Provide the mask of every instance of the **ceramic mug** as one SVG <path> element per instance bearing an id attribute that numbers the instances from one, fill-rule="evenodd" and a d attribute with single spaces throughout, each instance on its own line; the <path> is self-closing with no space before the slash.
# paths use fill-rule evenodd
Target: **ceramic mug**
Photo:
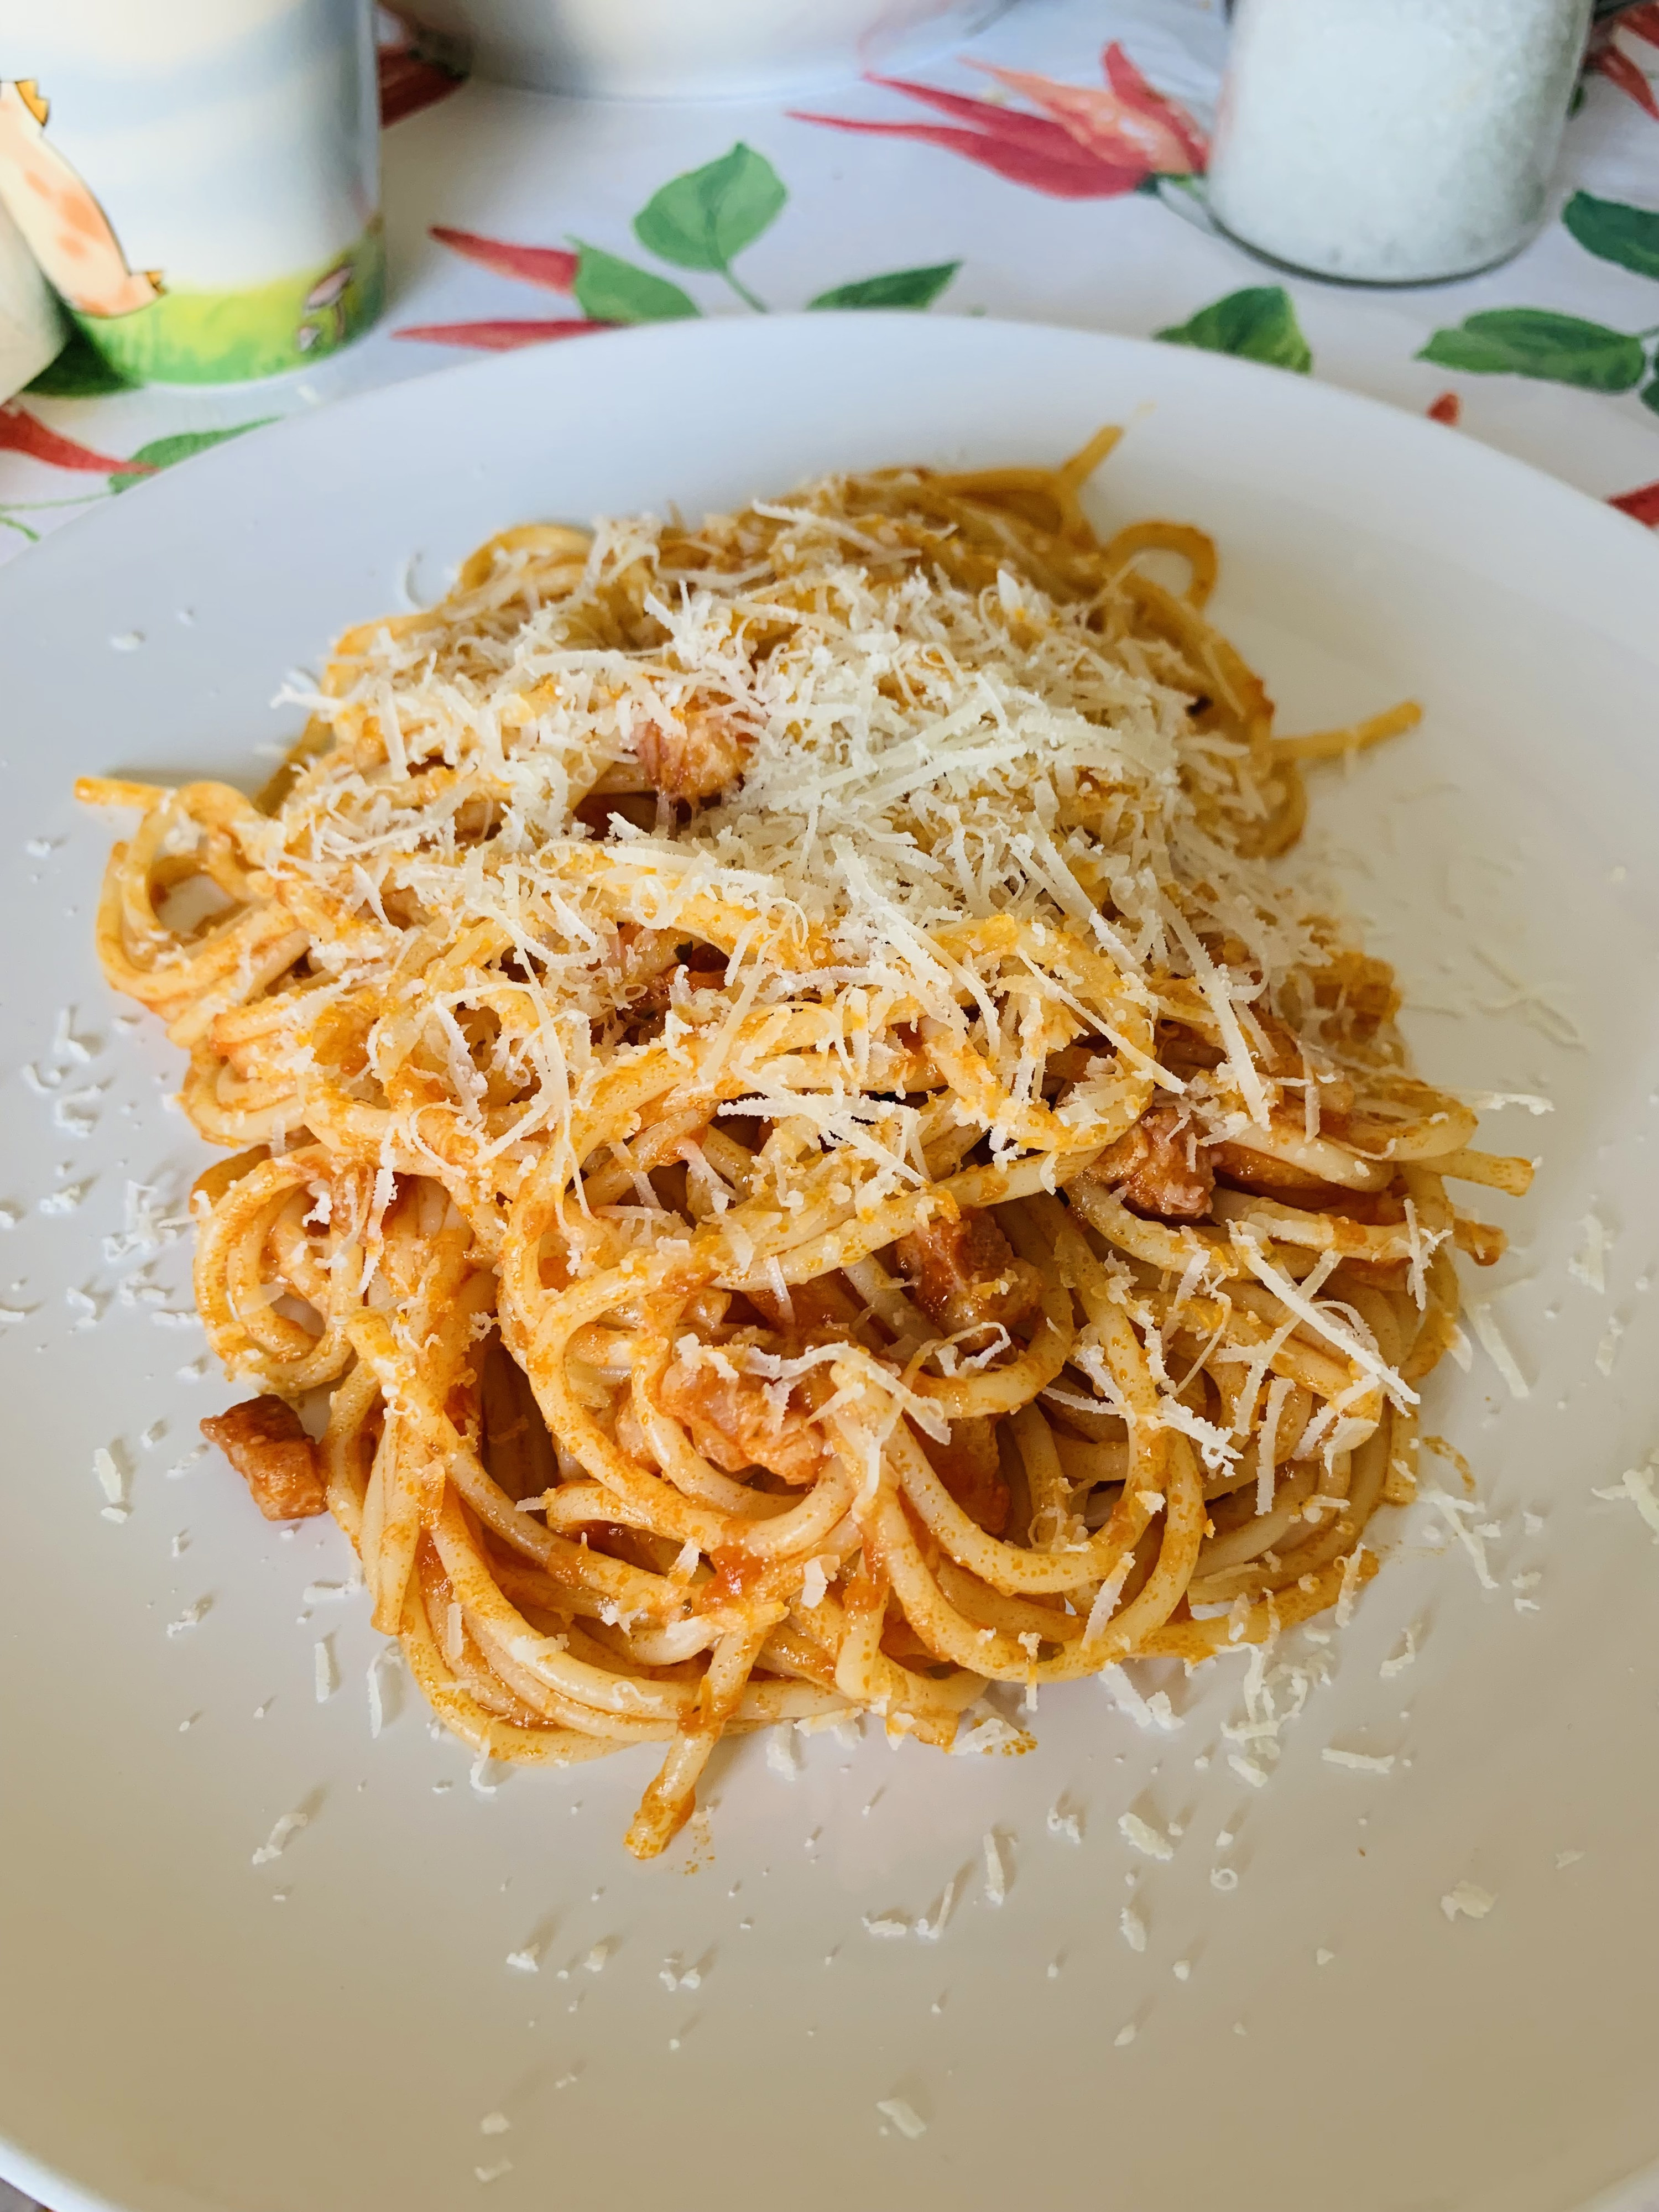
<path id="1" fill-rule="evenodd" d="M 378 112 L 370 0 L 0 0 L 0 199 L 93 347 L 127 380 L 196 384 L 258 378 L 298 368 L 342 344 L 375 319 L 384 292 L 384 259 L 378 208 Z"/>

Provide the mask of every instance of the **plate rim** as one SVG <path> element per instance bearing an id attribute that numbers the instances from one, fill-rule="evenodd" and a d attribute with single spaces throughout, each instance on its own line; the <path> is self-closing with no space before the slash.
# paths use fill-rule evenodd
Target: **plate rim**
<path id="1" fill-rule="evenodd" d="M 1613 558 L 1650 560 L 1659 572 L 1659 535 L 1601 499 L 1529 460 L 1376 395 L 1245 357 L 1151 337 L 1042 320 L 934 314 L 925 309 L 837 309 L 771 313 L 763 319 L 724 313 L 599 330 L 582 344 L 635 351 L 763 347 L 792 340 L 796 332 L 836 328 L 878 345 L 880 333 L 892 328 L 961 336 L 964 330 L 1019 337 L 1037 346 L 1054 342 L 1152 364 L 1182 358 L 1206 366 L 1182 372 L 1237 380 L 1243 389 L 1280 389 L 1287 379 L 1307 406 L 1376 426 L 1383 436 L 1404 437 L 1426 452 L 1434 438 L 1454 437 L 1457 469 L 1486 472 L 1492 483 L 1555 504 L 1580 528 L 1601 536 Z M 218 477 L 231 479 L 248 465 L 248 456 L 301 447 L 346 420 L 396 410 L 419 394 L 444 395 L 514 385 L 568 358 L 562 341 L 449 364 L 327 400 L 318 407 L 258 424 L 256 435 L 233 435 L 125 491 L 118 504 L 88 508 L 0 566 L 0 623 L 28 576 L 41 576 L 79 551 L 93 532 L 112 532 L 137 494 L 141 514 L 158 502 L 210 498 Z M 1631 641 L 1659 663 L 1659 623 Z"/>

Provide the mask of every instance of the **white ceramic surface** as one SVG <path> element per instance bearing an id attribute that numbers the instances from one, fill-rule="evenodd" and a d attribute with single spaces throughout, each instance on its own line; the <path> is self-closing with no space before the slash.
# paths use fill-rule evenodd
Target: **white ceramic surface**
<path id="1" fill-rule="evenodd" d="M 458 2206 L 983 2212 L 1027 2202 L 1065 2212 L 1553 2212 L 1639 2201 L 1628 2178 L 1659 2154 L 1659 1917 L 1652 1911 L 1659 1551 L 1628 1502 L 1597 1499 L 1656 1438 L 1659 1240 L 1659 552 L 1623 518 L 1458 435 L 1281 372 L 1085 333 L 939 319 L 823 317 L 665 326 L 506 357 L 380 392 L 219 448 L 75 525 L 0 576 L 4 1081 L 0 1087 L 0 1194 L 20 1215 L 1 1238 L 0 2169 L 64 2212 L 450 2212 Z M 1469 1456 L 1493 1589 L 1425 1506 L 1407 1516 L 1264 1789 L 1239 1774 L 1240 1667 L 1166 1681 L 1181 1727 L 1143 1734 L 1095 1683 L 1044 1696 L 1035 1755 L 973 1760 L 814 1736 L 793 1780 L 751 1740 L 720 1759 L 711 1843 L 641 1869 L 618 1842 L 647 1763 L 515 1776 L 478 1795 L 460 1747 L 431 1740 L 411 1695 L 372 1740 L 364 1678 L 375 1649 L 359 1599 L 304 1595 L 349 1567 L 331 1526 L 271 1530 L 215 1460 L 168 1475 L 226 1391 L 185 1313 L 187 1245 L 122 1243 L 127 1179 L 175 1189 L 201 1152 L 163 1105 L 179 1063 L 147 1024 L 124 1036 L 88 940 L 106 824 L 76 817 L 68 790 L 77 770 L 217 772 L 256 781 L 297 716 L 265 702 L 337 627 L 427 592 L 476 539 L 517 518 L 735 501 L 835 465 L 1058 458 L 1105 418 L 1131 424 L 1095 495 L 1107 518 L 1167 512 L 1214 528 L 1224 552 L 1220 617 L 1269 674 L 1289 729 L 1421 695 L 1423 731 L 1319 784 L 1316 835 L 1421 1009 L 1410 1024 L 1425 1068 L 1458 1085 L 1550 1095 L 1552 1116 L 1495 1115 L 1497 1141 L 1546 1156 L 1534 1197 L 1492 1206 L 1516 1234 L 1494 1307 L 1532 1390 L 1512 1402 L 1485 1355 L 1434 1377 L 1425 1422 Z M 872 1938 L 863 1917 L 924 1912 L 961 1869 L 956 1910 L 938 1942 Z M 1615 1233 L 1603 1296 L 1567 1275 L 1592 1206 Z M 1117 1827 L 1126 1808 L 1179 1836 L 1166 1864 L 1138 1856 Z M 130 1519 L 103 1519 L 97 1447 L 131 1467 Z M 1497 1895 L 1487 1917 L 1448 1921 L 1439 1900 L 1466 1881 Z M 1000 1909 L 979 1872 L 994 1828 L 1012 1872 Z M 250 1864 L 281 1814 L 312 1815 L 275 1862 Z M 315 1702 L 313 1643 L 328 1635 L 342 1687 Z M 1328 1747 L 1396 1756 L 1387 1776 L 1328 1763 Z M 928 2123 L 906 2141 L 876 2111 L 899 2097 Z M 1626 1324 L 1610 1379 L 1594 1366 L 1611 1316 Z M 668 1960 L 702 1966 L 700 1986 L 664 1987 Z M 1147 1932 L 1139 1954 L 1118 1932 L 1130 1899 Z M 1380 1673 L 1417 1623 L 1416 1663 Z"/>
<path id="2" fill-rule="evenodd" d="M 63 343 L 63 323 L 58 307 L 21 235 L 4 209 L 0 205 L 0 398 L 9 398 L 50 362 Z"/>
<path id="3" fill-rule="evenodd" d="M 463 41 L 478 73 L 508 82 L 591 97 L 696 100 L 777 97 L 851 79 L 861 71 L 909 66 L 953 41 L 969 38 L 1012 3 L 1010 0 L 416 0 L 409 12 L 426 27 Z"/>

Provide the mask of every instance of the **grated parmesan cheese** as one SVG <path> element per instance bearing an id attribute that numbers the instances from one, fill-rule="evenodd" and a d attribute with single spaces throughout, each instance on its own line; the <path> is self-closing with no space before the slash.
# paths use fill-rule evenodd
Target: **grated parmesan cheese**
<path id="1" fill-rule="evenodd" d="M 939 1939 L 953 1910 L 962 1876 L 953 1875 L 939 1898 L 925 1914 L 918 1917 L 914 1925 L 916 1936 L 925 1941 L 935 1942 Z"/>
<path id="2" fill-rule="evenodd" d="M 864 1915 L 862 1923 L 866 1932 L 875 1937 L 885 1939 L 902 1939 L 910 1932 L 911 1922 L 907 1915 L 897 1911 Z"/>
<path id="3" fill-rule="evenodd" d="M 1626 1324 L 1618 1315 L 1610 1317 L 1595 1355 L 1595 1364 L 1597 1373 L 1605 1379 L 1611 1376 Z"/>
<path id="4" fill-rule="evenodd" d="M 309 1815 L 305 1811 L 297 1809 L 280 1815 L 274 1824 L 265 1843 L 254 1850 L 250 1863 L 256 1867 L 270 1863 L 282 1856 L 291 1837 L 309 1825 Z"/>
<path id="5" fill-rule="evenodd" d="M 77 1211 L 92 1186 L 92 1178 L 76 1183 L 64 1186 L 39 1200 L 38 1212 L 46 1216 L 64 1216 Z"/>
<path id="6" fill-rule="evenodd" d="M 1168 1693 L 1161 1690 L 1145 1698 L 1121 1663 L 1113 1662 L 1101 1670 L 1098 1678 L 1118 1705 L 1142 1730 L 1156 1728 L 1168 1734 L 1181 1727 L 1181 1718 L 1174 1712 Z M 1085 1634 L 1092 1632 L 1092 1626 Z"/>
<path id="7" fill-rule="evenodd" d="M 1029 1733 L 994 1713 L 988 1715 L 966 1733 L 959 1733 L 951 1745 L 952 1754 L 963 1755 L 998 1753 L 1021 1754 L 1033 1749 L 1035 1740 Z"/>
<path id="8" fill-rule="evenodd" d="M 1454 1498 L 1437 1486 L 1425 1486 L 1420 1492 L 1423 1499 L 1439 1512 L 1469 1558 L 1482 1589 L 1496 1590 L 1499 1586 L 1490 1571 L 1480 1529 L 1470 1526 L 1467 1517 L 1482 1510 L 1478 1501 Z"/>
<path id="9" fill-rule="evenodd" d="M 1441 1910 L 1449 1921 L 1454 1921 L 1460 1916 L 1479 1920 L 1485 1917 L 1498 1901 L 1494 1894 L 1471 1882 L 1462 1881 L 1440 1899 Z"/>
<path id="10" fill-rule="evenodd" d="M 1555 1110 L 1553 1101 L 1536 1094 L 1513 1092 L 1468 1091 L 1461 1094 L 1464 1103 L 1480 1111 L 1496 1110 L 1512 1106 L 1522 1109 L 1535 1117 Z"/>
<path id="11" fill-rule="evenodd" d="M 1468 1310 L 1476 1336 L 1498 1370 L 1512 1398 L 1522 1401 L 1529 1396 L 1529 1388 L 1509 1346 L 1499 1328 L 1490 1302 L 1473 1302 Z"/>
<path id="12" fill-rule="evenodd" d="M 125 1505 L 126 1477 L 111 1449 L 100 1447 L 94 1450 L 93 1456 L 93 1469 L 108 1503 L 112 1505 Z"/>
<path id="13" fill-rule="evenodd" d="M 1047 1830 L 1051 1836 L 1067 1840 L 1073 1844 L 1080 1844 L 1082 1839 L 1081 1815 L 1077 1810 L 1066 1808 L 1062 1801 L 1058 1801 L 1049 1809 L 1046 1817 Z"/>
<path id="14" fill-rule="evenodd" d="M 1605 1259 L 1612 1240 L 1606 1225 L 1593 1210 L 1581 1218 L 1585 1242 L 1580 1252 L 1568 1261 L 1568 1277 L 1601 1295 L 1607 1291 Z"/>
<path id="15" fill-rule="evenodd" d="M 331 1600 L 345 1598 L 362 1590 L 364 1586 L 361 1574 L 355 1574 L 345 1582 L 314 1581 L 306 1584 L 301 1595 L 301 1602 L 308 1606 Z"/>
<path id="16" fill-rule="evenodd" d="M 1095 1641 L 1104 1632 L 1112 1615 L 1133 1563 L 1132 1559 L 1126 1556 L 1103 1580 L 1092 1602 L 1085 1623 L 1084 1639 L 1085 1643 Z M 1121 1668 L 1103 1669 L 1102 1679 L 1110 1671 L 1121 1674 Z"/>
<path id="17" fill-rule="evenodd" d="M 1009 1869 L 1003 1846 L 995 1832 L 988 1830 L 982 1838 L 984 1865 L 984 1898 L 988 1905 L 998 1908 L 1006 1901 L 1009 1886 Z"/>
<path id="18" fill-rule="evenodd" d="M 766 1763 L 770 1771 L 792 1782 L 798 1778 L 802 1771 L 803 1761 L 793 1728 L 787 1723 L 769 1729 L 766 1750 Z"/>
<path id="19" fill-rule="evenodd" d="M 939 948 L 937 927 L 996 910 L 1040 933 L 1058 924 L 1100 946 L 1133 987 L 1158 975 L 1190 981 L 1213 1010 L 1227 1071 L 1215 1086 L 1175 1074 L 1114 1037 L 1121 1058 L 1195 1102 L 1225 1089 L 1261 1124 L 1273 1101 L 1255 1059 L 1278 993 L 1330 958 L 1329 928 L 1312 896 L 1221 832 L 1263 809 L 1233 742 L 1195 728 L 1157 644 L 1115 649 L 1088 602 L 1054 601 L 1032 580 L 985 592 L 847 520 L 844 488 L 832 482 L 703 526 L 696 539 L 645 519 L 600 523 L 573 594 L 535 603 L 509 627 L 483 619 L 465 658 L 447 650 L 453 612 L 364 639 L 345 681 L 329 695 L 291 686 L 287 695 L 339 731 L 374 717 L 394 781 L 441 759 L 458 782 L 482 774 L 501 816 L 487 848 L 457 837 L 443 805 L 423 814 L 417 838 L 386 836 L 385 781 L 345 745 L 312 770 L 271 823 L 262 859 L 286 892 L 330 898 L 353 913 L 354 971 L 318 992 L 378 985 L 407 1000 L 388 916 L 393 896 L 510 943 L 532 935 L 549 1015 L 514 1052 L 520 1143 L 567 1140 L 573 1103 L 595 1073 L 592 1040 L 618 1011 L 614 917 L 650 902 L 663 930 L 698 900 L 714 900 L 750 918 L 726 963 L 728 1000 L 712 1030 L 700 1027 L 688 988 L 671 1009 L 670 1050 L 696 1033 L 704 1087 L 738 1050 L 742 1020 L 798 991 L 800 971 L 767 948 L 812 942 L 820 972 L 848 989 L 907 998 L 963 1044 L 978 1025 L 997 1030 L 976 951 Z M 688 820 L 648 832 L 613 814 L 609 835 L 589 837 L 572 801 L 638 769 L 641 724 L 709 696 L 732 702 L 750 740 L 741 777 Z M 816 1124 L 860 1159 L 860 1204 L 916 1180 L 914 1108 L 871 1114 L 867 1066 L 842 1089 L 790 1089 L 772 1072 L 733 1110 Z M 624 574 L 648 623 L 628 646 L 597 643 L 593 616 Z M 477 1116 L 478 1073 L 452 1034 L 455 1109 Z M 1074 1018 L 1078 993 L 1032 965 L 1032 999 Z M 1096 1110 L 1085 1080 L 1052 1109 L 1083 1127 Z M 673 1233 L 661 1215 L 639 1224 L 647 1243 Z M 995 1127 L 993 1151 L 1009 1150 L 1014 1133 Z M 777 634 L 757 653 L 757 625 Z"/>
<path id="20" fill-rule="evenodd" d="M 1174 1844 L 1167 1835 L 1133 1812 L 1126 1812 L 1119 1815 L 1118 1825 L 1120 1832 L 1134 1848 L 1148 1856 L 1159 1861 L 1169 1861 L 1174 1856 Z"/>
<path id="21" fill-rule="evenodd" d="M 1382 1662 L 1378 1671 L 1382 1679 L 1391 1679 L 1413 1664 L 1417 1655 L 1417 1635 L 1419 1624 L 1413 1624 L 1404 1629 L 1401 1650 Z"/>
<path id="22" fill-rule="evenodd" d="M 1395 1763 L 1395 1755 L 1370 1755 L 1333 1747 L 1326 1747 L 1322 1749 L 1322 1759 L 1328 1763 L 1350 1770 L 1386 1775 L 1392 1771 Z"/>
<path id="23" fill-rule="evenodd" d="M 1125 1942 L 1133 1953 L 1144 1953 L 1146 1947 L 1147 1935 L 1144 1921 L 1130 1906 L 1125 1905 L 1120 1911 L 1120 1931 Z"/>
<path id="24" fill-rule="evenodd" d="M 1644 1466 L 1626 1470 L 1616 1485 L 1595 1489 L 1592 1494 L 1599 1499 L 1612 1501 L 1624 1500 L 1631 1504 L 1653 1533 L 1655 1543 L 1659 1543 L 1659 1496 L 1656 1496 L 1655 1473 L 1659 1468 L 1659 1447 L 1656 1449 Z"/>
<path id="25" fill-rule="evenodd" d="M 1346 1626 L 1352 1616 L 1358 1581 L 1361 1560 L 1366 1547 L 1362 1542 L 1350 1553 L 1344 1557 L 1339 1595 L 1334 1612 L 1334 1620 L 1339 1628 Z"/>
<path id="26" fill-rule="evenodd" d="M 893 2098 L 877 2101 L 876 2108 L 906 2140 L 917 2140 L 927 2131 L 927 2124 L 904 2099 Z"/>
<path id="27" fill-rule="evenodd" d="M 395 1664 L 394 1655 L 398 1647 L 392 1645 L 377 1654 L 365 1671 L 370 1739 L 378 1739 L 392 1714 L 389 1711 L 383 1668 L 391 1669 Z"/>

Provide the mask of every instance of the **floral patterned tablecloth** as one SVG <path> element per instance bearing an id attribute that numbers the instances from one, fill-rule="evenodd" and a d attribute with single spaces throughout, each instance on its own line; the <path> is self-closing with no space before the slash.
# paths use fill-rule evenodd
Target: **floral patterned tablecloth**
<path id="1" fill-rule="evenodd" d="M 912 308 L 1079 325 L 1228 351 L 1364 390 L 1513 452 L 1659 529 L 1659 0 L 1627 9 L 1598 31 L 1566 137 L 1550 222 L 1523 254 L 1496 270 L 1454 284 L 1373 292 L 1279 276 L 1212 230 L 1203 203 L 1204 155 L 1227 39 L 1218 0 L 1021 0 L 975 42 L 902 80 L 871 79 L 787 104 L 666 106 L 558 100 L 453 78 L 389 20 L 380 58 L 390 305 L 374 334 L 269 385 L 205 390 L 121 388 L 78 346 L 0 411 L 0 558 L 210 445 L 335 398 L 491 350 L 581 338 L 609 325 L 695 315 L 846 307 Z M 0 2182 L 0 2212 L 28 2206 Z"/>
<path id="2" fill-rule="evenodd" d="M 381 61 L 390 306 L 374 333 L 287 380 L 216 390 L 118 388 L 91 353 L 74 346 L 29 390 L 0 408 L 0 557 L 209 445 L 336 397 L 489 350 L 581 338 L 608 325 L 829 306 L 900 307 L 1103 327 L 1234 352 L 1360 388 L 1490 441 L 1659 526 L 1659 0 L 1630 9 L 1599 29 L 1567 134 L 1550 222 L 1519 258 L 1456 284 L 1372 292 L 1279 276 L 1211 229 L 1202 171 L 1227 33 L 1218 0 L 1021 0 L 966 51 L 942 56 L 907 79 L 871 79 L 784 104 L 651 105 L 558 100 L 448 76 L 388 17 Z"/>

